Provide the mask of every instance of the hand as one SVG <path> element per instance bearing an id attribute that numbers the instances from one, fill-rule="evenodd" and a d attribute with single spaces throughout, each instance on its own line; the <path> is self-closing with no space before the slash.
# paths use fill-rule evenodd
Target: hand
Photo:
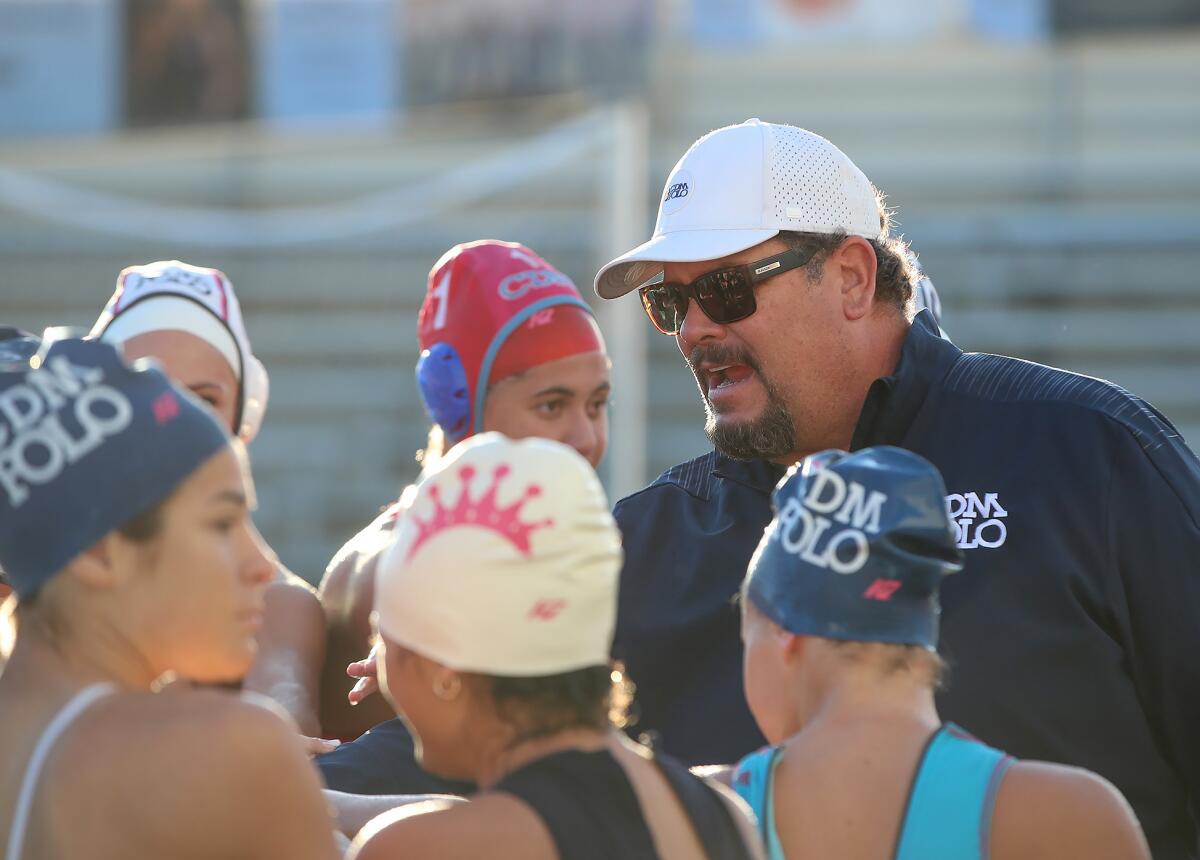
<path id="1" fill-rule="evenodd" d="M 352 689 L 348 693 L 348 701 L 352 706 L 356 705 L 378 691 L 377 671 L 377 648 L 372 648 L 368 657 L 363 660 L 352 662 L 347 665 L 346 672 L 348 676 L 359 679 Z"/>
<path id="2" fill-rule="evenodd" d="M 340 746 L 341 741 L 337 740 L 328 740 L 320 738 L 301 735 L 300 737 L 307 753 L 310 757 L 330 752 Z"/>

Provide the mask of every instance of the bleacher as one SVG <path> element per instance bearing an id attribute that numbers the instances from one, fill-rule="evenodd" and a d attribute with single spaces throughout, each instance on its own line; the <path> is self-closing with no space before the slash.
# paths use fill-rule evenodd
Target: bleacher
<path id="1" fill-rule="evenodd" d="M 805 125 L 835 140 L 884 189 L 943 297 L 946 327 L 965 349 L 1003 352 L 1111 378 L 1151 400 L 1193 441 L 1200 440 L 1200 288 L 1200 38 L 1086 42 L 1055 47 L 993 46 L 968 42 L 919 48 L 841 47 L 757 50 L 753 55 L 671 47 L 657 51 L 649 197 L 656 199 L 671 164 L 703 131 L 753 116 Z M 428 267 L 451 243 L 485 237 L 512 238 L 532 245 L 586 288 L 605 254 L 596 157 L 588 157 L 430 218 L 352 238 L 257 249 L 252 241 L 226 247 L 105 234 L 0 204 L 0 319 L 35 329 L 50 323 L 90 325 L 125 264 L 175 256 L 225 269 L 239 290 L 252 338 L 272 377 L 271 406 L 262 435 L 252 448 L 261 499 L 260 527 L 288 564 L 313 579 L 329 555 L 417 472 L 412 455 L 423 442 L 425 426 L 413 382 L 416 316 Z M 254 210 L 328 204 L 418 183 L 521 141 L 579 106 L 559 103 L 506 116 L 467 109 L 421 109 L 400 127 L 286 134 L 252 126 L 131 132 L 100 141 L 0 142 L 0 167 L 143 201 Z M 671 340 L 651 333 L 647 477 L 704 448 L 699 395 Z"/>

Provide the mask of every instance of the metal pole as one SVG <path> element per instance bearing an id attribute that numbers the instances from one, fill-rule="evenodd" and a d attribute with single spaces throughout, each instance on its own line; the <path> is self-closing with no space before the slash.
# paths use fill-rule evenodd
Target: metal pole
<path id="1" fill-rule="evenodd" d="M 602 302 L 600 317 L 613 365 L 612 378 L 615 403 L 611 415 L 608 461 L 609 492 L 613 502 L 645 486 L 649 477 L 646 473 L 647 411 L 647 324 L 636 297 L 626 296 L 617 300 Z M 605 261 L 629 250 L 648 238 L 650 230 L 648 206 L 649 170 L 648 137 L 649 133 L 648 110 L 642 102 L 629 101 L 617 104 L 612 108 L 610 157 L 607 170 L 599 170 L 608 221 L 604 233 Z"/>

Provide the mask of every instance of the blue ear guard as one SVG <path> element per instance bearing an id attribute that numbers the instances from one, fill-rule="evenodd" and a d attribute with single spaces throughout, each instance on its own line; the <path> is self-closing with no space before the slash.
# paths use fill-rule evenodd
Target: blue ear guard
<path id="1" fill-rule="evenodd" d="M 454 348 L 449 343 L 436 343 L 421 353 L 416 366 L 417 385 L 426 410 L 432 419 L 441 426 L 451 443 L 462 439 L 468 431 L 471 401 L 467 376 L 462 362 Z"/>

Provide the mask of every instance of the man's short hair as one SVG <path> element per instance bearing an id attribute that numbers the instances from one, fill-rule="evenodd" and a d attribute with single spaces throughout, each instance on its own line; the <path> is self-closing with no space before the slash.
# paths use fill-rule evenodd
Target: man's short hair
<path id="1" fill-rule="evenodd" d="M 885 232 L 877 239 L 865 239 L 874 250 L 877 262 L 876 285 L 876 300 L 896 308 L 910 318 L 918 275 L 910 263 L 906 243 L 903 239 L 890 236 L 885 225 Z M 827 234 L 782 231 L 776 236 L 790 248 L 814 254 L 807 267 L 809 279 L 815 282 L 822 276 L 824 263 L 828 256 L 848 238 L 844 231 Z"/>

